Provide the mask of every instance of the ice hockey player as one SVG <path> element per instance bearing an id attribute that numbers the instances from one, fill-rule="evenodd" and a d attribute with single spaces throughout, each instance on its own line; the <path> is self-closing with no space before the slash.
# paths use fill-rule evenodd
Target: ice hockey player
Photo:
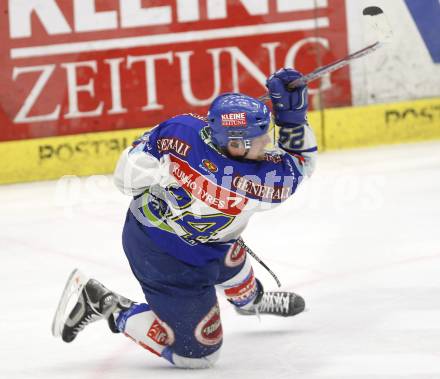
<path id="1" fill-rule="evenodd" d="M 207 118 L 191 114 L 179 115 L 161 123 L 144 135 L 122 154 L 114 175 L 115 184 L 123 193 L 134 196 L 126 217 L 122 238 L 123 247 L 133 273 L 141 286 L 147 302 L 138 304 L 110 290 L 77 270 L 71 274 L 55 315 L 52 333 L 70 343 L 84 327 L 93 321 L 106 318 L 112 331 L 124 333 L 143 347 L 179 367 L 203 368 L 212 366 L 218 358 L 222 340 L 222 328 L 216 290 L 224 295 L 240 315 L 267 314 L 281 316 L 292 316 L 304 311 L 305 303 L 302 297 L 291 292 L 265 292 L 261 283 L 255 276 L 240 235 L 254 212 L 272 208 L 293 194 L 304 176 L 310 176 L 313 170 L 317 149 L 314 135 L 307 122 L 307 90 L 306 85 L 289 91 L 286 84 L 302 75 L 293 69 L 280 69 L 266 81 L 273 107 L 274 121 L 279 128 L 278 150 L 270 152 L 264 150 L 270 139 L 268 133 L 271 117 L 270 109 L 257 99 L 238 93 L 224 93 L 212 101 Z M 75 295 L 78 299 L 72 311 L 67 310 L 67 304 Z"/>

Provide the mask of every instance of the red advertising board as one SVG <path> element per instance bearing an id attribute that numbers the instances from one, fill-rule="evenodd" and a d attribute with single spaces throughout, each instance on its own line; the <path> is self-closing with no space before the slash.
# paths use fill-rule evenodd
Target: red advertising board
<path id="1" fill-rule="evenodd" d="M 1 69 L 0 74 L 0 141 L 12 140 L 151 126 L 173 115 L 186 112 L 205 113 L 212 99 L 220 93 L 234 91 L 258 96 L 265 92 L 264 82 L 267 76 L 277 68 L 288 66 L 308 72 L 348 53 L 345 0 L 67 0 L 10 0 L 0 2 Z M 352 104 L 348 69 L 342 69 L 326 79 L 321 88 L 326 107 Z M 310 96 L 315 96 L 319 82 L 311 85 Z"/>

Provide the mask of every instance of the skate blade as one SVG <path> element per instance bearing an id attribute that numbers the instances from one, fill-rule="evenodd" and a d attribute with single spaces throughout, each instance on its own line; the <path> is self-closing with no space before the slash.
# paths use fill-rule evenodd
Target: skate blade
<path id="1" fill-rule="evenodd" d="M 53 337 L 59 337 L 62 333 L 63 327 L 68 315 L 71 311 L 78 300 L 81 292 L 84 287 L 89 279 L 86 275 L 85 275 L 78 269 L 74 269 L 70 275 L 65 286 L 57 307 L 53 320 L 51 329 Z"/>

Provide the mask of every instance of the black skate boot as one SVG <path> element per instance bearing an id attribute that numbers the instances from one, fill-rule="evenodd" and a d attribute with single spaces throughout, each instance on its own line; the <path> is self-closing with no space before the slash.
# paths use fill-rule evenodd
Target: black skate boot
<path id="1" fill-rule="evenodd" d="M 103 285 L 95 279 L 90 279 L 77 269 L 72 272 L 69 278 L 58 305 L 52 326 L 52 334 L 56 337 L 61 336 L 64 342 L 70 342 L 74 340 L 79 332 L 87 325 L 95 321 L 106 319 L 112 332 L 117 333 L 119 332 L 115 324 L 114 313 L 127 309 L 133 304 L 133 302 L 109 290 Z M 68 304 L 73 305 L 73 309 L 67 314 L 67 308 Z"/>
<path id="2" fill-rule="evenodd" d="M 242 315 L 251 315 L 266 314 L 286 317 L 293 316 L 302 312 L 305 310 L 305 302 L 302 297 L 292 292 L 271 291 L 265 292 L 261 284 L 257 278 L 257 283 L 259 288 L 259 292 L 253 306 L 249 309 L 244 309 L 237 307 L 235 308 L 238 313 Z"/>

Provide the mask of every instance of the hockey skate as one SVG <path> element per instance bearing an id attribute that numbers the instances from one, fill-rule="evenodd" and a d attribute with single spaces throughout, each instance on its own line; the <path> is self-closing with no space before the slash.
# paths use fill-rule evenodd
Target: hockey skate
<path id="1" fill-rule="evenodd" d="M 134 302 L 121 296 L 109 290 L 103 285 L 95 279 L 90 279 L 76 268 L 71 274 L 67 282 L 56 310 L 52 325 L 52 334 L 56 337 L 61 336 L 64 342 L 70 342 L 74 340 L 78 334 L 86 326 L 91 323 L 102 319 L 106 319 L 112 332 L 117 333 L 119 332 L 115 324 L 114 313 L 123 310 L 128 309 Z"/>
<path id="2" fill-rule="evenodd" d="M 287 317 L 297 315 L 305 310 L 305 302 L 302 297 L 292 292 L 283 292 L 275 291 L 273 292 L 264 292 L 258 296 L 252 308 L 246 310 L 238 307 L 235 308 L 238 313 L 242 315 L 253 315 L 264 314 Z"/>

